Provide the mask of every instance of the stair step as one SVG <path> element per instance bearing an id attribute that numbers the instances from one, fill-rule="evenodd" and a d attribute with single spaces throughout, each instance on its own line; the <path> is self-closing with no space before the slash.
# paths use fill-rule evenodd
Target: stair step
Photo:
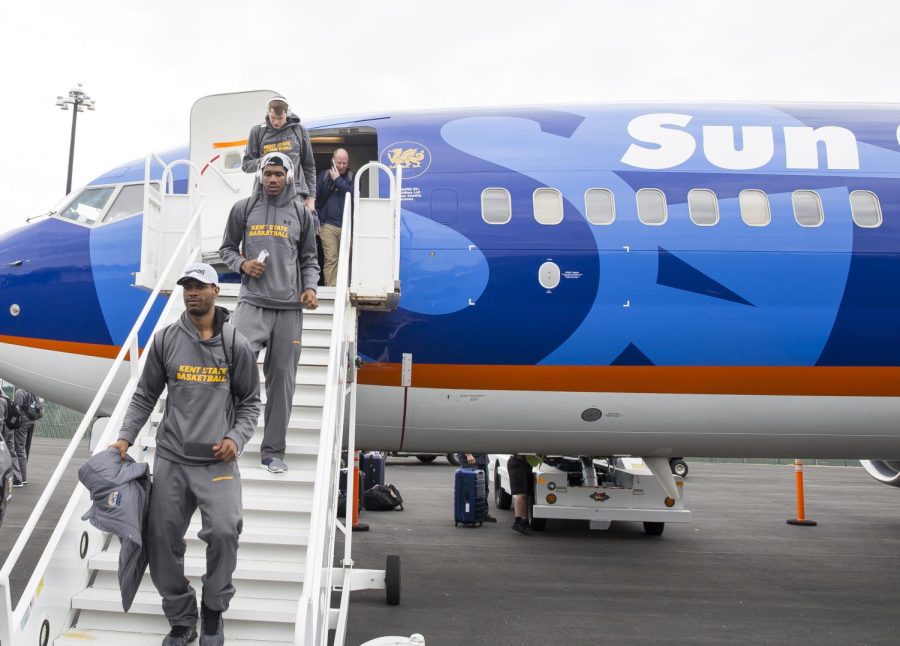
<path id="1" fill-rule="evenodd" d="M 82 610 L 78 615 L 76 627 L 68 631 L 54 643 L 69 646 L 99 643 L 91 640 L 95 634 L 113 633 L 112 639 L 118 639 L 104 643 L 117 646 L 153 645 L 158 646 L 169 629 L 168 623 L 162 615 L 152 615 L 123 613 L 120 605 L 117 612 Z M 226 641 L 226 646 L 250 644 L 257 646 L 264 644 L 293 643 L 295 626 L 287 623 L 234 620 L 229 620 L 228 613 L 224 614 Z M 194 641 L 191 646 L 197 646 L 199 641 Z M 67 641 L 60 640 L 67 637 Z"/>
<path id="2" fill-rule="evenodd" d="M 250 580 L 280 581 L 302 583 L 303 577 L 304 563 L 298 563 L 244 559 L 239 559 L 233 578 L 237 580 Z M 104 551 L 94 556 L 89 559 L 89 567 L 96 570 L 118 572 L 118 551 Z M 202 576 L 206 571 L 206 562 L 205 555 L 201 557 L 186 555 L 184 559 L 185 571 L 187 576 Z"/>
<path id="3" fill-rule="evenodd" d="M 318 431 L 302 430 L 295 430 L 293 434 L 290 428 L 287 433 L 286 444 L 286 456 L 285 461 L 292 467 L 291 456 L 316 456 L 319 450 L 318 441 Z M 263 435 L 260 430 L 245 446 L 242 457 L 255 454 L 258 462 Z M 139 446 L 156 449 L 156 437 L 142 437 L 138 439 Z M 291 436 L 297 436 L 299 440 L 293 440 Z M 304 468 L 301 464 L 297 464 L 298 468 Z M 308 468 L 314 468 L 315 464 L 313 460 L 313 466 Z M 301 441 L 307 439 L 309 441 Z"/>
<path id="4" fill-rule="evenodd" d="M 236 597 L 264 599 L 291 599 L 295 602 L 299 599 L 302 592 L 302 584 L 294 582 L 254 581 L 245 580 L 236 585 Z M 120 591 L 117 572 L 95 571 L 92 588 Z M 141 580 L 138 590 L 144 592 L 158 594 L 150 576 L 146 576 Z M 198 591 L 202 589 L 202 577 L 188 577 L 188 578 L 192 586 Z"/>
<path id="5" fill-rule="evenodd" d="M 55 646 L 84 646 L 88 643 L 92 646 L 121 646 L 125 643 L 129 646 L 159 646 L 165 633 L 151 634 L 139 634 L 113 631 L 109 630 L 82 630 L 74 628 L 69 630 L 54 641 Z M 293 639 L 286 641 L 234 639 L 229 637 L 229 630 L 226 626 L 226 646 L 269 646 L 277 644 L 293 644 Z"/>
<path id="6" fill-rule="evenodd" d="M 232 600 L 225 616 L 226 620 L 237 620 L 266 622 L 293 623 L 296 619 L 297 601 L 288 599 L 259 599 L 235 596 Z M 72 600 L 72 609 L 102 611 L 117 611 L 121 609 L 121 594 L 119 590 L 89 588 L 77 594 Z M 161 598 L 156 591 L 138 591 L 128 613 L 156 615 L 162 616 Z"/>

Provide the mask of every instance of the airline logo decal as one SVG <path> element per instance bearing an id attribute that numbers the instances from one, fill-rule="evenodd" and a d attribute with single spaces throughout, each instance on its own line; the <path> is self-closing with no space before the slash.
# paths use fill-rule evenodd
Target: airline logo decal
<path id="1" fill-rule="evenodd" d="M 431 154 L 427 147 L 419 143 L 411 141 L 400 141 L 386 146 L 382 151 L 380 156 L 381 162 L 393 169 L 401 166 L 404 170 L 403 179 L 410 179 L 421 176 L 427 171 L 431 163 Z"/>

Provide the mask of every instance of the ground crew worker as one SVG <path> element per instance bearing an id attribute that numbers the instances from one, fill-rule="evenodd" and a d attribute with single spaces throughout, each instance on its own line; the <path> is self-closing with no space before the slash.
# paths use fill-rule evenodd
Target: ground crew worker
<path id="1" fill-rule="evenodd" d="M 286 154 L 290 159 L 296 172 L 294 179 L 297 195 L 301 196 L 309 209 L 315 209 L 316 187 L 315 161 L 308 131 L 300 124 L 300 118 L 291 112 L 287 100 L 283 97 L 277 96 L 268 101 L 265 121 L 252 127 L 250 132 L 242 161 L 243 172 L 252 173 L 258 171 L 260 159 L 271 152 L 280 152 Z"/>
<path id="2" fill-rule="evenodd" d="M 267 399 L 265 407 L 265 432 L 261 447 L 261 467 L 274 474 L 288 470 L 284 460 L 287 427 L 292 406 L 297 368 L 301 350 L 302 308 L 315 309 L 318 305 L 316 294 L 319 274 L 313 215 L 296 197 L 291 159 L 277 151 L 264 157 L 257 175 L 264 190 L 238 202 L 231 209 L 219 254 L 226 265 L 241 274 L 242 282 L 232 322 L 248 339 L 254 352 L 267 348 L 264 366 Z"/>
<path id="3" fill-rule="evenodd" d="M 123 457 L 148 419 L 164 387 L 168 388 L 165 413 L 157 431 L 153 484 L 148 515 L 147 543 L 151 577 L 162 598 L 162 606 L 171 628 L 162 646 L 184 646 L 195 638 L 198 613 L 195 591 L 184 574 L 185 532 L 198 505 L 202 513 L 202 528 L 198 535 L 207 545 L 207 565 L 202 589 L 201 646 L 223 646 L 224 630 L 221 614 L 226 611 L 235 591 L 231 578 L 237 562 L 238 540 L 242 525 L 242 504 L 240 475 L 236 459 L 255 430 L 260 410 L 259 377 L 255 357 L 245 337 L 226 321 L 229 311 L 214 305 L 219 291 L 216 271 L 206 263 L 189 264 L 180 279 L 186 311 L 179 320 L 156 334 L 147 355 L 146 363 L 117 440 L 113 445 Z"/>

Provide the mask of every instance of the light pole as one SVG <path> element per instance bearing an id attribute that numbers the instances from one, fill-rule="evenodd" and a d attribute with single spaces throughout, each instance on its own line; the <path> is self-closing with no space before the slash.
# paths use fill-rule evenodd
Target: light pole
<path id="1" fill-rule="evenodd" d="M 69 105 L 73 105 L 73 112 L 67 177 L 66 192 L 67 196 L 71 191 L 77 116 L 78 112 L 83 112 L 85 108 L 92 111 L 95 110 L 95 102 L 81 89 L 82 85 L 79 83 L 78 87 L 70 90 L 67 97 L 59 96 L 58 95 L 56 105 L 63 110 L 68 110 Z"/>

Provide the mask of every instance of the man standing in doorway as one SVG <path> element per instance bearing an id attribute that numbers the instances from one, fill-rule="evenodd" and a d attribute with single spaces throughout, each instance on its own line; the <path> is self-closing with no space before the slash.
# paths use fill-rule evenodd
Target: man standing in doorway
<path id="1" fill-rule="evenodd" d="M 317 190 L 316 207 L 321 226 L 320 235 L 324 256 L 323 272 L 326 286 L 336 286 L 337 267 L 342 226 L 342 221 L 346 196 L 353 193 L 353 173 L 349 168 L 349 155 L 345 149 L 340 148 L 334 151 L 330 168 L 322 172 L 317 181 Z"/>
<path id="2" fill-rule="evenodd" d="M 261 449 L 261 467 L 274 474 L 288 470 L 284 460 L 287 427 L 291 411 L 301 347 L 302 308 L 315 309 L 318 305 L 316 294 L 319 272 L 313 215 L 296 197 L 291 160 L 285 154 L 275 152 L 263 157 L 257 176 L 264 190 L 236 203 L 231 210 L 219 252 L 224 263 L 241 276 L 242 282 L 232 322 L 248 339 L 255 354 L 267 347 L 264 366 L 267 399 L 264 413 L 265 431 Z"/>
<path id="3" fill-rule="evenodd" d="M 164 388 L 168 388 L 165 412 L 157 430 L 153 480 L 147 522 L 147 551 L 151 578 L 163 599 L 162 606 L 171 628 L 162 646 L 185 646 L 196 638 L 197 607 L 196 592 L 184 574 L 185 535 L 194 512 L 199 506 L 203 525 L 198 537 L 206 543 L 206 573 L 203 578 L 200 646 L 224 646 L 223 617 L 235 592 L 231 579 L 237 562 L 238 539 L 242 528 L 242 504 L 240 474 L 236 460 L 256 428 L 260 409 L 258 368 L 252 351 L 245 337 L 227 322 L 228 310 L 214 306 L 219 291 L 217 274 L 209 264 L 197 263 L 187 266 L 180 279 L 186 311 L 180 320 L 155 334 L 145 365 L 114 447 L 123 457 L 148 419 Z"/>

